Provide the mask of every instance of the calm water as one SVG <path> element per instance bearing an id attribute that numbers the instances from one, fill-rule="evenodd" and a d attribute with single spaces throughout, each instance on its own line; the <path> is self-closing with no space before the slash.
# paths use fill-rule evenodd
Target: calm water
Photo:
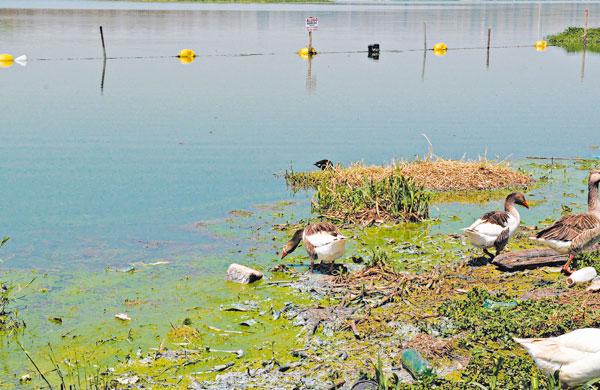
<path id="1" fill-rule="evenodd" d="M 531 47 L 493 49 L 488 68 L 484 50 L 452 50 L 443 58 L 411 50 L 423 48 L 423 22 L 427 23 L 429 45 L 442 40 L 451 48 L 484 46 L 488 27 L 493 28 L 493 46 L 531 45 L 541 36 L 581 23 L 584 8 L 590 8 L 590 25 L 600 25 L 600 4 L 536 3 L 483 3 L 360 5 L 235 5 L 145 4 L 120 2 L 0 0 L 0 52 L 29 55 L 29 65 L 0 69 L 0 233 L 13 237 L 0 256 L 6 269 L 39 269 L 55 278 L 57 286 L 68 286 L 76 272 L 166 258 L 177 265 L 217 256 L 197 273 L 220 275 L 231 260 L 244 261 L 232 253 L 244 240 L 233 233 L 227 240 L 193 227 L 197 222 L 222 218 L 230 211 L 292 198 L 283 181 L 272 175 L 292 166 L 298 170 L 311 169 L 312 162 L 324 158 L 345 163 L 359 160 L 378 164 L 427 152 L 424 132 L 432 140 L 436 154 L 450 158 L 486 156 L 518 159 L 527 155 L 595 157 L 600 152 L 589 147 L 600 144 L 598 98 L 600 87 L 600 57 L 588 54 L 583 73 L 581 55 L 570 55 L 555 47 L 539 53 Z M 109 57 L 171 56 L 188 47 L 200 54 L 194 63 L 182 66 L 176 58 L 110 59 L 106 65 L 103 90 L 99 25 L 104 26 Z M 309 63 L 293 54 L 306 43 L 304 17 L 319 16 L 320 26 L 313 43 L 323 53 Z M 398 53 L 383 52 L 379 61 L 370 60 L 364 51 L 369 43 L 380 43 L 383 50 L 404 50 Z M 298 194 L 295 219 L 308 216 L 307 194 Z M 54 302 L 41 300 L 31 302 L 30 317 L 51 314 L 41 308 Z M 95 314 L 91 307 L 69 315 L 79 320 Z M 107 302 L 122 302 L 122 295 L 108 295 Z M 49 325 L 41 323 L 33 332 L 46 332 Z M 76 301 L 84 306 L 97 294 Z"/>

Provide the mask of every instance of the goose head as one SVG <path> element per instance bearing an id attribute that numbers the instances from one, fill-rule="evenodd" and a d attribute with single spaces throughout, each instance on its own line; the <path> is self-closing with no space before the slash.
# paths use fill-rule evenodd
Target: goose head
<path id="1" fill-rule="evenodd" d="M 520 205 L 526 208 L 530 208 L 524 194 L 519 192 L 517 193 L 513 193 L 509 195 L 506 199 L 506 204 L 515 204 Z"/>
<path id="2" fill-rule="evenodd" d="M 283 247 L 281 251 L 281 259 L 285 258 L 288 254 L 292 253 L 298 246 L 302 239 L 303 235 L 304 229 L 300 229 L 295 232 L 293 236 Z"/>
<path id="3" fill-rule="evenodd" d="M 596 169 L 591 171 L 590 172 L 588 181 L 590 185 L 593 185 L 598 186 L 598 185 L 600 182 L 600 169 Z"/>

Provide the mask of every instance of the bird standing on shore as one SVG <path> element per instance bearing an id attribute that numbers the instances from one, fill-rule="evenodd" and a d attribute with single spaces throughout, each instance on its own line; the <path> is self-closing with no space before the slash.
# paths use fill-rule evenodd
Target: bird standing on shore
<path id="1" fill-rule="evenodd" d="M 595 170 L 590 172 L 588 180 L 588 211 L 585 213 L 566 216 L 560 219 L 551 226 L 537 233 L 536 236 L 530 238 L 539 242 L 544 245 L 549 247 L 562 254 L 569 254 L 569 258 L 563 267 L 563 272 L 568 274 L 572 273 L 570 266 L 576 254 L 590 246 L 596 242 L 597 230 L 600 226 L 600 203 L 599 196 L 600 170 Z"/>
<path id="2" fill-rule="evenodd" d="M 506 246 L 509 240 L 518 229 L 520 222 L 520 215 L 514 204 L 529 208 L 529 206 L 523 193 L 512 193 L 505 198 L 504 211 L 494 211 L 486 213 L 467 228 L 463 229 L 467 237 L 473 246 L 483 249 L 483 252 L 493 260 Z M 487 250 L 494 246 L 496 253 L 494 255 Z"/>
<path id="3" fill-rule="evenodd" d="M 311 260 L 310 271 L 313 272 L 314 268 L 314 261 L 319 260 L 325 263 L 330 263 L 330 273 L 333 269 L 335 260 L 341 257 L 344 253 L 345 249 L 346 237 L 342 235 L 338 228 L 330 222 L 321 222 L 307 225 L 304 229 L 297 230 L 292 237 L 284 246 L 281 253 L 281 260 L 289 254 L 293 252 L 298 246 L 302 242 Z"/>

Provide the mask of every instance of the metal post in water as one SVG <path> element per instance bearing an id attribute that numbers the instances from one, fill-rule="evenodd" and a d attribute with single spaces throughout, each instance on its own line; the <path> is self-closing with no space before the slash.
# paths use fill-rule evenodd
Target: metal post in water
<path id="1" fill-rule="evenodd" d="M 427 37 L 426 22 L 423 22 L 424 34 L 424 50 L 427 50 Z"/>
<path id="2" fill-rule="evenodd" d="M 486 67 L 489 68 L 490 49 L 491 43 L 491 28 L 488 28 L 487 41 L 486 60 Z"/>
<path id="3" fill-rule="evenodd" d="M 312 53 L 312 32 L 310 29 L 308 32 L 309 36 L 309 40 L 308 45 L 309 53 Z"/>
<path id="4" fill-rule="evenodd" d="M 101 37 L 101 41 L 103 50 L 103 56 L 105 60 L 107 58 L 105 44 L 103 32 L 103 29 L 101 25 L 99 28 Z"/>

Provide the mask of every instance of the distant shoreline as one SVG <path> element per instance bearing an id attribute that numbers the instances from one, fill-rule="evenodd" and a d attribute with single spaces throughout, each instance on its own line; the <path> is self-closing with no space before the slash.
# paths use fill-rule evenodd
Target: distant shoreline
<path id="1" fill-rule="evenodd" d="M 208 4 L 212 3 L 223 4 L 291 4 L 316 4 L 314 3 L 323 4 L 331 4 L 335 2 L 334 0 L 119 0 L 124 1 L 142 3 L 188 3 L 192 4 L 197 3 L 204 3 Z"/>

